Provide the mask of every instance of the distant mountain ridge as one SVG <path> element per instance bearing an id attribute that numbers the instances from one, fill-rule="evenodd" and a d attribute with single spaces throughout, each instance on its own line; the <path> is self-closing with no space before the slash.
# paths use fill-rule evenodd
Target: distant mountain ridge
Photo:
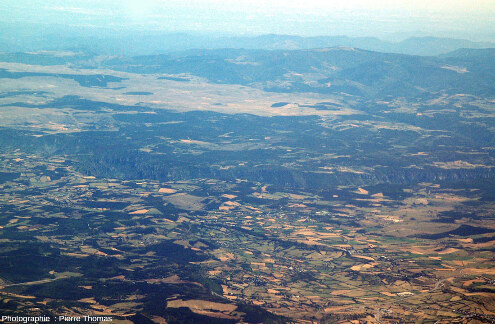
<path id="1" fill-rule="evenodd" d="M 220 84 L 236 84 L 254 87 L 273 92 L 309 92 L 325 94 L 344 94 L 368 98 L 404 97 L 410 99 L 419 98 L 433 94 L 465 94 L 495 98 L 495 49 L 459 49 L 440 56 L 422 56 L 379 52 L 349 47 L 332 47 L 330 48 L 287 50 L 245 49 L 193 49 L 165 54 L 128 57 L 124 56 L 109 56 L 79 53 L 58 53 L 47 52 L 25 53 L 0 53 L 0 61 L 44 65 L 66 65 L 83 68 L 104 68 L 135 73 L 156 73 L 168 75 L 169 79 L 187 82 L 188 78 L 179 77 L 183 74 L 196 76 Z"/>
<path id="2" fill-rule="evenodd" d="M 225 48 L 267 49 L 309 49 L 331 47 L 346 46 L 380 52 L 427 56 L 436 56 L 442 54 L 448 53 L 461 48 L 470 48 L 474 49 L 487 48 L 495 48 L 495 42 L 476 42 L 460 39 L 433 37 L 414 37 L 408 38 L 400 42 L 391 42 L 372 37 L 325 36 L 313 37 L 308 37 L 284 35 L 272 35 L 274 34 L 251 37 L 229 38 L 221 39 Z"/>
<path id="3" fill-rule="evenodd" d="M 237 84 L 258 87 L 268 91 L 285 92 L 343 93 L 371 98 L 383 98 L 389 96 L 414 98 L 429 93 L 466 94 L 495 97 L 495 50 L 459 50 L 442 57 L 418 56 L 376 52 L 360 49 L 339 47 L 307 50 L 257 50 L 235 49 L 209 50 L 192 50 L 171 54 L 144 56 L 129 58 L 114 58 L 102 62 L 103 67 L 136 73 L 190 74 L 204 78 L 216 83 Z"/>
<path id="4" fill-rule="evenodd" d="M 93 52 L 100 55 L 121 55 L 128 56 L 160 54 L 193 49 L 221 49 L 225 48 L 246 49 L 283 50 L 309 49 L 344 46 L 364 49 L 373 51 L 428 56 L 436 56 L 464 48 L 478 49 L 483 48 L 495 48 L 495 42 L 478 42 L 462 39 L 431 37 L 412 37 L 399 42 L 391 42 L 372 37 L 324 36 L 307 37 L 303 36 L 270 34 L 255 36 L 244 36 L 232 37 L 183 33 L 163 33 L 131 32 L 127 33 L 106 31 L 99 33 L 95 31 L 86 34 L 79 31 L 64 37 L 59 33 L 46 33 L 42 35 L 23 35 L 17 38 L 0 35 L 0 51 L 9 52 L 22 52 L 46 50 Z"/>

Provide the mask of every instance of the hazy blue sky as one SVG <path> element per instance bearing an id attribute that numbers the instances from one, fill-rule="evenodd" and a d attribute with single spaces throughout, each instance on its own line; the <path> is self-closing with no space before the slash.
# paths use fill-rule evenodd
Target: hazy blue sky
<path id="1" fill-rule="evenodd" d="M 301 1 L 287 0 L 232 0 L 228 1 L 212 0 L 83 0 L 37 0 L 1 0 L 0 5 L 0 22 L 9 24 L 26 23 L 37 23 L 47 25 L 59 24 L 70 26 L 83 26 L 104 27 L 117 29 L 138 28 L 145 30 L 219 32 L 231 34 L 256 34 L 267 33 L 313 35 L 386 36 L 392 36 L 397 33 L 414 34 L 418 32 L 441 36 L 464 37 L 475 39 L 495 39 L 495 0 L 489 0 L 305 0 Z"/>

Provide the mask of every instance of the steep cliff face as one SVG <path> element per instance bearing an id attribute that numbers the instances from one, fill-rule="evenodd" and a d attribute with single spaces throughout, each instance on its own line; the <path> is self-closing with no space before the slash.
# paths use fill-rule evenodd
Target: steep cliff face
<path id="1" fill-rule="evenodd" d="M 306 189 L 327 189 L 338 185 L 363 186 L 382 184 L 398 184 L 405 185 L 423 182 L 456 182 L 470 180 L 495 179 L 495 172 L 493 168 L 468 168 L 447 169 L 432 167 L 417 168 L 379 167 L 367 173 L 339 172 L 317 172 L 309 170 L 293 169 L 280 166 L 238 167 L 233 167 L 226 170 L 205 165 L 197 165 L 181 166 L 179 160 L 175 165 L 143 164 L 138 165 L 132 162 L 125 162 L 118 164 L 113 161 L 107 161 L 95 159 L 76 164 L 80 171 L 94 176 L 127 179 L 140 179 L 145 178 L 163 181 L 175 181 L 206 178 L 210 178 L 229 181 L 240 179 L 283 187 Z"/>
<path id="2" fill-rule="evenodd" d="M 239 115 L 229 115 L 198 113 L 174 114 L 167 112 L 142 119 L 142 114 L 121 114 L 127 118 L 116 118 L 114 123 L 119 126 L 118 130 L 93 131 L 39 135 L 32 131 L 9 129 L 0 129 L 0 149 L 5 151 L 18 149 L 40 155 L 64 155 L 77 170 L 85 174 L 107 178 L 130 179 L 150 179 L 169 181 L 209 178 L 231 181 L 241 179 L 290 188 L 325 189 L 340 185 L 359 186 L 382 184 L 412 184 L 420 182 L 451 182 L 494 178 L 493 154 L 488 148 L 492 142 L 491 120 L 485 119 L 483 123 L 451 118 L 433 128 L 433 124 L 406 124 L 411 120 L 401 120 L 395 125 L 391 119 L 384 122 L 377 117 L 371 116 L 369 120 L 359 120 L 360 115 L 330 122 L 323 122 L 321 118 L 311 117 L 268 118 Z M 167 124 L 175 120 L 184 120 L 188 122 L 176 124 Z M 232 130 L 230 137 L 220 137 Z M 215 123 L 207 121 L 211 117 L 216 118 Z"/>

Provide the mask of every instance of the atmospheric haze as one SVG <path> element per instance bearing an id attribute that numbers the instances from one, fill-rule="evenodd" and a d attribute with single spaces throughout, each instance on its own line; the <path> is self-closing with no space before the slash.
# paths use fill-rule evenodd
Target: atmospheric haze
<path id="1" fill-rule="evenodd" d="M 50 1 L 4 0 L 0 6 L 0 20 L 6 23 L 26 23 L 49 26 L 55 24 L 60 24 L 75 27 L 87 27 L 121 29 L 133 29 L 175 32 L 179 31 L 212 32 L 228 34 L 262 34 L 271 33 L 309 36 L 324 35 L 375 36 L 386 38 L 404 38 L 411 35 L 420 36 L 424 35 L 482 40 L 494 40 L 495 24 L 491 18 L 495 15 L 495 2 L 487 0 L 472 1 L 462 0 L 443 1 L 439 0 L 396 1 L 376 0 L 324 1 L 320 0 L 298 1 L 281 1 L 242 0 L 236 1 L 204 0 L 180 1 L 176 0 L 132 0 L 114 1 L 92 0 Z"/>

